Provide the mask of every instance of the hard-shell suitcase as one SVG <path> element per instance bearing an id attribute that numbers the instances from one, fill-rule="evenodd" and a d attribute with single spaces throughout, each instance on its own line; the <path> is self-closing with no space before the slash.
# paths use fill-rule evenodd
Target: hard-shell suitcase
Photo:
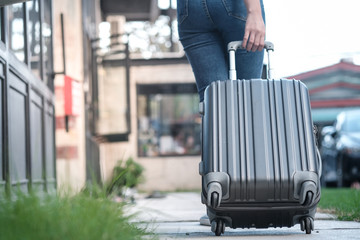
<path id="1" fill-rule="evenodd" d="M 321 161 L 318 152 L 315 139 L 308 91 L 305 85 L 298 80 L 278 79 L 266 79 L 236 80 L 235 61 L 235 50 L 241 46 L 241 41 L 229 43 L 230 65 L 230 80 L 213 82 L 205 91 L 204 102 L 200 103 L 200 112 L 202 116 L 202 160 L 199 166 L 199 171 L 202 176 L 202 201 L 207 207 L 207 211 L 211 224 L 211 229 L 217 236 L 224 232 L 226 226 L 233 228 L 247 228 L 290 227 L 300 223 L 302 230 L 309 234 L 314 227 L 313 221 L 317 205 L 320 199 L 320 187 Z M 268 53 L 273 50 L 273 44 L 266 42 L 265 47 Z"/>

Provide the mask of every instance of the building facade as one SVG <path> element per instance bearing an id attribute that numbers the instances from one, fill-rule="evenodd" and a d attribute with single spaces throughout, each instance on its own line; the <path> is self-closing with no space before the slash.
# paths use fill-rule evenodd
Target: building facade
<path id="1" fill-rule="evenodd" d="M 200 159 L 200 127 L 201 119 L 198 113 L 198 96 L 192 71 L 186 59 L 164 59 L 158 63 L 154 60 L 131 60 L 130 77 L 131 130 L 127 141 L 101 144 L 101 163 L 104 179 L 110 178 L 113 166 L 119 161 L 131 157 L 145 167 L 145 182 L 140 188 L 147 191 L 162 190 L 179 190 L 200 189 L 201 179 L 198 170 Z M 105 68 L 110 69 L 116 68 L 116 60 L 105 63 Z M 111 79 L 112 71 L 107 71 L 106 77 Z"/>
<path id="2" fill-rule="evenodd" d="M 54 118 L 54 107 L 55 103 L 53 78 L 55 74 L 53 68 L 53 55 L 52 0 L 13 1 L 1 1 L 0 8 L 0 197 L 5 191 L 11 193 L 15 187 L 25 192 L 36 189 L 41 191 L 54 192 L 56 188 Z"/>

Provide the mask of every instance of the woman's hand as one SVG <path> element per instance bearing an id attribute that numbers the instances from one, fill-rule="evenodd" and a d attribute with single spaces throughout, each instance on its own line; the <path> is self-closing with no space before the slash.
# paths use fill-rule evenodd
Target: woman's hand
<path id="1" fill-rule="evenodd" d="M 243 41 L 242 47 L 247 49 L 245 50 L 249 51 L 262 51 L 264 47 L 265 35 L 265 26 L 264 21 L 262 17 L 262 14 L 259 3 L 255 0 L 249 0 L 244 2 L 247 3 L 248 11 L 248 13 L 245 27 L 245 31 Z M 253 5 L 251 4 L 255 4 L 257 3 L 255 12 L 251 10 L 251 9 Z"/>

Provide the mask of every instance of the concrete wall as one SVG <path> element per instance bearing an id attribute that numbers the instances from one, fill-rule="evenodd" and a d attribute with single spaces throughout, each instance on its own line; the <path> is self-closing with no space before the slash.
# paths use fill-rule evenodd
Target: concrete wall
<path id="1" fill-rule="evenodd" d="M 59 189 L 70 187 L 75 190 L 78 190 L 84 186 L 85 180 L 85 168 L 84 115 L 84 110 L 83 93 L 78 100 L 81 102 L 80 116 L 70 118 L 69 132 L 65 132 L 64 117 L 64 100 L 63 95 L 64 75 L 57 75 L 55 79 L 56 99 L 56 136 L 57 158 L 57 181 Z M 54 39 L 54 68 L 57 73 L 63 70 L 62 57 L 61 27 L 60 22 L 60 13 L 64 14 L 65 43 L 66 63 L 66 74 L 76 80 L 82 83 L 84 79 L 83 64 L 83 57 L 81 0 L 65 0 L 61 1 L 53 1 Z"/>

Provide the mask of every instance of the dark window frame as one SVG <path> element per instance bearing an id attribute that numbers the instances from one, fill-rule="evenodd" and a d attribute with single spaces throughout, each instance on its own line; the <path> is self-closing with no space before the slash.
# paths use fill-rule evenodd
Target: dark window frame
<path id="1" fill-rule="evenodd" d="M 39 76 L 35 76 L 38 78 L 48 86 L 53 93 L 54 89 L 54 75 L 53 62 L 54 64 L 53 55 L 53 20 L 52 15 L 53 11 L 52 9 L 53 5 L 51 0 L 38 0 L 39 10 L 40 34 L 40 43 Z M 23 61 L 19 59 L 19 61 L 26 65 L 29 70 L 32 71 L 31 67 L 30 58 L 30 43 L 28 35 L 29 33 L 29 11 L 27 3 L 28 1 L 22 3 L 23 13 L 24 39 L 24 59 Z M 11 41 L 9 22 L 7 18 L 10 9 L 8 5 L 0 8 L 2 20 L 2 26 L 1 30 L 3 34 L 1 35 L 0 47 L 12 54 L 16 54 L 10 49 L 10 39 Z M 48 57 L 49 61 L 48 68 L 46 68 L 45 61 L 45 54 L 44 50 L 45 38 L 43 34 L 43 27 L 45 16 L 44 11 L 48 11 L 50 18 L 48 19 L 51 32 L 49 36 L 50 41 L 48 46 L 49 50 Z M 46 10 L 44 6 L 48 6 Z M 47 2 L 47 5 L 44 3 Z"/>
<path id="2" fill-rule="evenodd" d="M 91 112 L 92 118 L 89 123 L 90 130 L 94 140 L 99 143 L 110 142 L 121 142 L 129 140 L 129 135 L 131 132 L 131 119 L 130 96 L 130 55 L 128 42 L 125 42 L 119 38 L 124 35 L 118 34 L 110 36 L 110 39 L 119 39 L 114 46 L 121 49 L 117 49 L 106 54 L 98 54 L 100 38 L 90 39 L 91 49 L 91 57 L 92 77 L 89 88 L 90 88 L 91 100 L 92 98 L 91 105 L 92 110 Z M 107 66 L 120 66 L 125 68 L 125 79 L 126 99 L 126 109 L 125 118 L 127 127 L 126 131 L 119 132 L 115 131 L 112 133 L 104 133 L 99 130 L 97 125 L 101 120 L 99 116 L 99 97 L 98 74 L 98 67 L 97 62 L 100 58 L 104 67 Z M 110 56 L 117 55 L 118 54 L 122 54 L 122 58 L 115 60 L 116 64 L 114 65 L 108 65 L 107 57 Z"/>

